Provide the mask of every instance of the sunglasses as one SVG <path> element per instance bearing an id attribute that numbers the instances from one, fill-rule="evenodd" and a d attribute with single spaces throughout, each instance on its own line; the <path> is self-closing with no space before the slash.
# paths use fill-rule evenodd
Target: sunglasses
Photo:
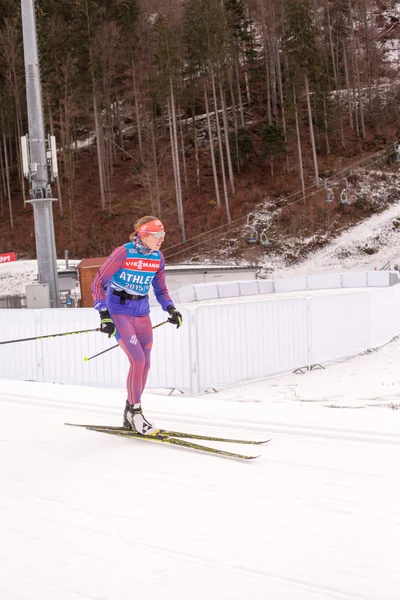
<path id="1" fill-rule="evenodd" d="M 165 235 L 165 233 L 164 231 L 160 231 L 158 232 L 149 232 L 149 236 L 150 235 L 157 239 L 164 239 Z"/>

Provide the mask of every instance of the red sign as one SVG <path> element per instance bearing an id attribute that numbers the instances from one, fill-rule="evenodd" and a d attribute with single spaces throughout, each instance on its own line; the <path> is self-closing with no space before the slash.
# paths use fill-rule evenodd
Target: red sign
<path id="1" fill-rule="evenodd" d="M 16 261 L 16 254 L 13 252 L 8 253 L 0 254 L 0 264 L 3 263 L 9 262 Z"/>
<path id="2" fill-rule="evenodd" d="M 125 263 L 124 263 L 123 267 L 130 270 L 136 270 L 150 272 L 155 272 L 159 269 L 160 265 L 160 260 L 156 260 L 134 259 L 126 259 Z"/>

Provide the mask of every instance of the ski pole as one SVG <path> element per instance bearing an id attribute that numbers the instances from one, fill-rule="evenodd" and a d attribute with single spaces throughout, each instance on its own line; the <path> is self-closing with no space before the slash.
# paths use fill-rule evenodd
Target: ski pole
<path id="1" fill-rule="evenodd" d="M 40 340 L 49 338 L 53 338 L 63 336 L 93 332 L 100 331 L 100 328 L 96 328 L 94 329 L 90 329 L 78 331 L 67 332 L 55 334 L 52 334 L 27 338 L 19 339 L 4 341 L 0 342 L 0 345 L 29 341 Z"/>
<path id="2" fill-rule="evenodd" d="M 119 346 L 119 344 L 117 344 L 115 345 L 110 347 L 90 357 L 84 357 L 84 362 L 87 362 Z M 153 330 L 169 322 L 168 321 L 168 320 L 165 321 L 160 323 L 152 327 Z"/>
<path id="3" fill-rule="evenodd" d="M 117 344 L 115 345 L 110 347 L 90 357 L 85 356 L 83 360 L 85 361 L 83 362 L 87 362 L 115 348 L 119 346 L 119 344 Z"/>
<path id="4" fill-rule="evenodd" d="M 162 322 L 161 322 L 158 324 L 152 327 L 153 330 L 169 322 L 170 321 L 166 320 Z"/>

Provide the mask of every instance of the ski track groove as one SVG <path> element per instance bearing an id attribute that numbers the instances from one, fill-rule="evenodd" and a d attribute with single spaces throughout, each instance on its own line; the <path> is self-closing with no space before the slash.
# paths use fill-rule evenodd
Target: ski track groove
<path id="1" fill-rule="evenodd" d="M 336 581 L 332 577 L 326 555 L 319 562 L 333 582 L 327 584 L 317 576 L 282 575 L 263 565 L 239 564 L 240 548 L 238 534 L 226 527 L 236 518 L 234 504 L 226 506 L 222 516 L 223 526 L 220 533 L 211 529 L 201 530 L 194 521 L 189 530 L 181 530 L 173 548 L 169 542 L 174 535 L 174 520 L 180 516 L 173 513 L 172 524 L 166 524 L 162 507 L 153 506 L 152 526 L 156 531 L 165 532 L 164 543 L 135 538 L 127 533 L 141 523 L 141 516 L 154 489 L 172 498 L 178 487 L 187 498 L 207 496 L 207 502 L 230 496 L 239 481 L 243 490 L 254 481 L 254 477 L 269 475 L 277 484 L 280 490 L 266 487 L 250 489 L 254 509 L 264 524 L 274 517 L 272 508 L 289 510 L 278 473 L 293 474 L 290 490 L 295 490 L 296 473 L 300 472 L 304 478 L 318 479 L 318 472 L 322 475 L 321 483 L 324 495 L 301 490 L 301 515 L 306 516 L 314 510 L 317 518 L 334 519 L 343 527 L 340 519 L 353 517 L 373 508 L 375 519 L 386 517 L 384 527 L 400 525 L 399 511 L 380 504 L 383 495 L 391 490 L 388 470 L 381 472 L 379 463 L 367 471 L 357 472 L 357 463 L 326 463 L 323 455 L 312 459 L 312 450 L 317 440 L 320 451 L 329 453 L 337 440 L 342 441 L 341 449 L 358 448 L 358 454 L 365 452 L 360 443 L 384 445 L 389 454 L 391 446 L 400 445 L 400 434 L 305 424 L 290 424 L 279 421 L 261 422 L 254 419 L 210 418 L 164 410 L 151 411 L 167 420 L 208 431 L 219 429 L 258 433 L 277 434 L 274 453 L 261 446 L 261 465 L 228 467 L 220 472 L 196 471 L 208 458 L 190 462 L 196 478 L 183 481 L 169 464 L 162 470 L 157 470 L 158 460 L 166 450 L 160 445 L 151 445 L 152 450 L 137 447 L 137 457 L 146 457 L 142 468 L 135 463 L 135 475 L 140 485 L 130 488 L 114 480 L 97 454 L 98 449 L 107 457 L 107 467 L 121 467 L 117 458 L 127 444 L 125 439 L 112 436 L 89 436 L 88 430 L 76 428 L 73 435 L 67 434 L 61 422 L 65 412 L 83 420 L 121 418 L 121 409 L 107 407 L 85 400 L 85 406 L 78 400 L 44 398 L 39 395 L 0 393 L 0 404 L 29 408 L 34 412 L 58 412 L 60 418 L 51 437 L 52 450 L 64 457 L 67 448 L 66 468 L 70 470 L 90 468 L 90 480 L 96 481 L 103 494 L 103 506 L 107 505 L 107 500 L 120 496 L 137 509 L 137 515 L 92 507 L 90 513 L 69 499 L 38 493 L 42 482 L 33 475 L 27 480 L 30 487 L 29 502 L 24 493 L 24 485 L 17 474 L 10 473 L 9 482 L 12 491 L 0 493 L 0 507 L 10 518 L 21 515 L 21 527 L 7 523 L 6 529 L 23 542 L 24 538 L 41 544 L 41 529 L 46 537 L 55 528 L 57 535 L 39 557 L 44 562 L 69 565 L 68 553 L 90 562 L 92 555 L 72 543 L 71 538 L 95 542 L 94 547 L 115 543 L 117 535 L 120 544 L 134 550 L 133 554 L 144 552 L 161 558 L 155 564 L 172 564 L 173 571 L 186 565 L 203 566 L 210 577 L 221 581 L 230 576 L 241 585 L 256 578 L 260 581 L 260 591 L 275 582 L 282 594 L 301 594 L 301 598 L 320 600 L 375 600 L 374 589 L 388 571 L 394 582 L 393 559 L 383 570 L 370 573 L 371 592 L 366 584 L 357 593 L 352 579 L 362 577 L 363 555 L 355 563 L 356 574 L 341 560 L 334 570 Z M 279 528 L 284 537 L 276 545 L 280 555 L 284 556 L 285 540 L 305 538 L 308 552 L 315 542 L 331 558 L 341 547 L 337 534 L 326 540 L 316 524 L 307 537 L 308 524 L 300 522 L 294 525 L 282 523 Z M 47 599 L 62 592 L 62 599 L 106 600 L 120 600 L 120 596 L 104 596 L 100 593 L 80 592 L 65 581 L 62 589 L 45 581 L 42 577 L 33 583 L 39 599 L 44 593 Z M 23 429 L 26 439 L 5 438 L 6 429 L 0 439 L 0 445 L 27 449 L 26 458 L 30 458 L 30 449 L 40 456 L 48 449 L 48 440 L 40 441 L 36 437 L 41 429 Z M 383 538 L 376 541 L 374 555 L 367 548 L 364 552 L 367 561 L 386 552 L 399 552 L 396 543 Z M 95 555 L 102 569 L 109 569 L 113 576 L 120 567 L 119 559 L 109 552 L 106 559 Z M 214 551 L 209 558 L 206 553 L 209 543 L 226 546 L 228 550 L 225 560 Z M 193 551 L 179 549 L 179 538 L 186 535 L 194 542 Z M 25 529 L 22 523 L 32 521 L 38 529 L 36 536 Z M 297 452 L 294 459 L 285 447 L 293 445 L 292 438 L 297 438 Z M 342 573 L 350 583 L 350 590 L 338 583 Z M 115 523 L 115 531 L 98 528 L 104 523 Z M 168 587 L 163 595 L 169 600 L 174 598 L 174 590 Z M 20 584 L 29 588 L 30 579 L 24 572 Z M 395 600 L 386 588 L 381 600 Z M 52 559 L 58 549 L 64 560 Z M 347 542 L 353 548 L 356 542 L 350 535 Z M 155 580 L 153 591 L 164 585 Z M 364 491 L 366 496 L 357 496 L 355 490 Z M 365 460 L 374 455 L 371 447 Z M 56 435 L 58 427 L 63 432 L 60 438 Z M 139 594 L 145 591 L 140 580 Z M 340 484 L 335 494 L 336 476 Z M 0 541 L 0 560 L 4 544 Z M 212 600 L 225 597 L 219 593 Z M 188 464 L 182 458 L 185 472 Z M 298 500 L 292 494 L 291 502 Z M 232 575 L 242 578 L 238 582 Z"/>
<path id="2" fill-rule="evenodd" d="M 183 415 L 172 411 L 154 410 L 154 414 L 160 417 L 165 417 L 171 422 L 199 427 L 214 429 L 221 427 L 232 430 L 247 431 L 255 433 L 281 434 L 357 442 L 394 445 L 400 445 L 400 434 L 390 433 L 382 433 L 375 431 L 358 431 L 353 429 L 325 427 L 314 425 L 293 425 L 280 422 L 262 422 L 250 419 L 240 419 L 240 425 L 234 420 L 228 417 L 223 419 L 213 418 L 212 423 L 206 418 L 195 415 Z M 98 405 L 86 401 L 83 407 L 82 402 L 71 400 L 57 400 L 56 405 L 52 398 L 46 399 L 30 396 L 14 394 L 0 394 L 0 402 L 14 403 L 16 399 L 26 399 L 19 402 L 20 406 L 25 405 L 30 407 L 47 408 L 53 411 L 60 412 L 60 408 L 72 413 L 81 412 L 85 418 L 91 413 L 91 407 L 96 418 L 105 417 L 116 417 L 121 418 L 121 410 L 102 406 L 100 410 Z"/>

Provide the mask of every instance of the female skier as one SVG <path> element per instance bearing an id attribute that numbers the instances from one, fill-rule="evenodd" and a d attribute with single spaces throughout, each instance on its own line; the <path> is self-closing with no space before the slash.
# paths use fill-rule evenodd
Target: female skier
<path id="1" fill-rule="evenodd" d="M 150 366 L 150 356 L 153 339 L 148 294 L 151 283 L 156 297 L 162 308 L 170 314 L 169 321 L 178 328 L 182 325 L 182 315 L 174 306 L 167 289 L 165 278 L 165 261 L 160 249 L 165 236 L 163 224 L 154 216 L 145 216 L 136 223 L 134 232 L 130 236 L 130 242 L 116 248 L 97 272 L 92 285 L 92 294 L 95 308 L 99 311 L 101 320 L 100 325 L 101 331 L 111 337 L 115 336 L 117 341 L 128 357 L 130 365 L 127 381 L 128 396 L 123 418 L 123 425 L 142 435 L 157 435 L 159 429 L 146 419 L 142 412 L 141 399 Z"/>

